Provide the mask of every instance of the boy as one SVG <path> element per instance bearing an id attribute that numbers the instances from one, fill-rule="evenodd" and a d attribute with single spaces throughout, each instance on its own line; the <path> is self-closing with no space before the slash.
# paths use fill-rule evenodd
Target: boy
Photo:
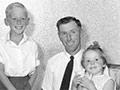
<path id="1" fill-rule="evenodd" d="M 0 90 L 31 90 L 31 87 L 28 81 L 29 81 L 29 76 L 35 69 L 39 64 L 39 62 L 37 58 L 38 52 L 37 48 L 37 44 L 30 38 L 27 37 L 24 32 L 26 28 L 29 23 L 29 19 L 28 15 L 27 10 L 24 5 L 18 2 L 14 2 L 16 3 L 11 3 L 6 9 L 5 14 L 6 12 L 5 24 L 10 27 L 10 30 L 6 37 L 0 41 L 0 79 L 1 83 L 0 86 Z"/>

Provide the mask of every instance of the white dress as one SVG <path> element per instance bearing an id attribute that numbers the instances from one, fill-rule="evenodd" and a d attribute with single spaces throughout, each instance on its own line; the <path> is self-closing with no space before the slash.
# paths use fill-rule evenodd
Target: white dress
<path id="1" fill-rule="evenodd" d="M 91 78 L 92 77 L 87 77 L 90 79 L 94 82 L 95 86 L 97 89 L 98 90 L 103 90 L 104 85 L 108 82 L 107 81 L 112 79 L 113 81 L 112 77 L 109 76 L 105 74 L 101 75 L 94 76 Z M 86 74 L 85 76 L 87 76 Z M 116 90 L 115 88 L 114 90 Z"/>

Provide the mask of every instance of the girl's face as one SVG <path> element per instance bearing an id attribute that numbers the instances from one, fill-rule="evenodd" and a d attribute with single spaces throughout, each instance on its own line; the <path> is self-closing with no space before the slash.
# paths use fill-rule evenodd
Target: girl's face
<path id="1" fill-rule="evenodd" d="M 92 50 L 88 50 L 84 55 L 84 62 L 83 63 L 85 68 L 88 73 L 95 74 L 95 75 L 98 74 L 102 74 L 103 68 L 104 67 L 102 58 L 100 56 L 100 52 L 98 51 Z"/>

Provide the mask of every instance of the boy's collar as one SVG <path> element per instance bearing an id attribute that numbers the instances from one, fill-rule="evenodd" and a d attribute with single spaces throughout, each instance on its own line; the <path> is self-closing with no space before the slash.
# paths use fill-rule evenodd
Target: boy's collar
<path id="1" fill-rule="evenodd" d="M 28 36 L 24 33 L 23 32 L 23 37 L 20 43 L 24 43 L 28 38 Z M 6 36 L 6 42 L 12 41 L 10 39 L 10 32 L 8 32 Z"/>

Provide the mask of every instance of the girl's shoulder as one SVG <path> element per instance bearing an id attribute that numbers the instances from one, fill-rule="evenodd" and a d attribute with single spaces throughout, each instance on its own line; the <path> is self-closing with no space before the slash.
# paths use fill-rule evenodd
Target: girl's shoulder
<path id="1" fill-rule="evenodd" d="M 114 80 L 112 79 L 113 78 L 107 75 L 103 75 L 105 74 L 98 76 L 93 78 L 93 80 L 95 84 L 98 89 L 99 90 L 103 90 L 104 86 L 108 85 L 112 85 L 113 82 L 114 84 Z M 108 84 L 108 82 L 109 82 L 109 83 Z M 105 90 L 106 90 L 106 89 L 105 88 Z"/>

